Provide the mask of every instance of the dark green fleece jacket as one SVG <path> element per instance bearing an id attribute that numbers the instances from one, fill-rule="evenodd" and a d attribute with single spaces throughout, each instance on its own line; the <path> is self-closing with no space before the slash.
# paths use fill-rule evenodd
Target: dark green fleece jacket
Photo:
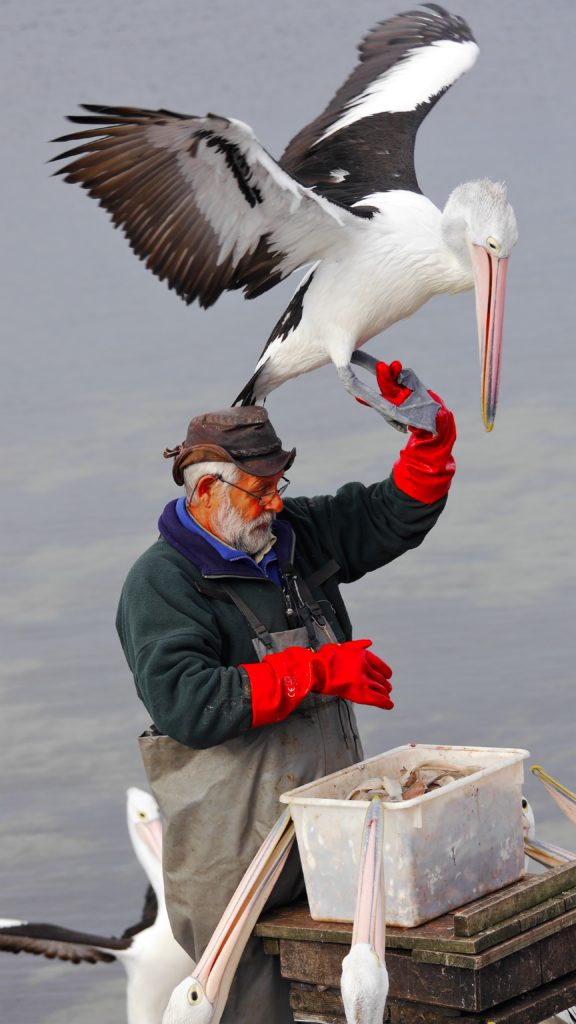
<path id="1" fill-rule="evenodd" d="M 252 713 L 248 675 L 239 665 L 256 661 L 251 630 L 240 612 L 230 600 L 200 592 L 206 581 L 224 578 L 250 606 L 270 632 L 289 629 L 282 589 L 264 576 L 250 557 L 232 563 L 222 558 L 208 542 L 184 529 L 167 508 L 160 522 L 162 535 L 134 564 L 123 587 L 117 617 L 117 630 L 139 694 L 159 731 L 188 746 L 201 749 L 216 745 L 251 729 Z M 287 499 L 278 520 L 279 531 L 290 534 L 293 563 L 301 577 L 312 582 L 311 590 L 339 640 L 351 640 L 352 628 L 338 587 L 387 564 L 406 551 L 419 545 L 437 520 L 446 503 L 446 497 L 428 506 L 408 496 L 389 479 L 370 486 L 349 482 L 333 496 Z M 325 581 L 314 584 L 313 575 L 331 562 L 332 573 Z"/>

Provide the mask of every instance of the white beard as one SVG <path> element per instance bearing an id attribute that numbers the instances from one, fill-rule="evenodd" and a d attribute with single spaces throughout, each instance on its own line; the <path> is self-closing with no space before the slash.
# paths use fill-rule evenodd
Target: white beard
<path id="1" fill-rule="evenodd" d="M 229 493 L 225 492 L 213 519 L 212 525 L 218 536 L 229 546 L 253 556 L 267 546 L 273 538 L 272 525 L 275 519 L 275 514 L 271 512 L 264 512 L 255 520 L 247 522 L 233 505 Z"/>

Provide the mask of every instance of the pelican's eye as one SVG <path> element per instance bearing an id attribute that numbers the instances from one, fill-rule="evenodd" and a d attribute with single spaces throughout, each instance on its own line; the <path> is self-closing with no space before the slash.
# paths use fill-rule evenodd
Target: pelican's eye
<path id="1" fill-rule="evenodd" d="M 525 810 L 527 809 L 528 803 L 526 798 L 524 796 L 522 799 L 522 809 Z"/>
<path id="2" fill-rule="evenodd" d="M 486 241 L 486 245 L 489 250 L 494 253 L 497 254 L 501 251 L 501 246 L 499 242 L 491 236 L 489 236 Z"/>
<path id="3" fill-rule="evenodd" d="M 147 820 L 148 816 L 146 812 L 141 810 L 142 811 L 138 811 L 138 817 L 142 820 Z"/>
<path id="4" fill-rule="evenodd" d="M 203 999 L 203 992 L 201 987 L 198 983 L 194 983 L 188 990 L 187 995 L 187 1000 L 190 1005 L 196 1006 L 200 1004 Z"/>

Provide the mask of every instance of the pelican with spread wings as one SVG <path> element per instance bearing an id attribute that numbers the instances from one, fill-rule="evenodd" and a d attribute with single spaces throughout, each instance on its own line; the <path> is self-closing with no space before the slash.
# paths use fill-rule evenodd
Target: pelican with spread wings
<path id="1" fill-rule="evenodd" d="M 456 186 L 442 212 L 420 191 L 413 162 L 417 128 L 441 96 L 475 61 L 479 50 L 467 22 L 432 3 L 376 24 L 360 44 L 358 65 L 322 113 L 294 137 L 278 162 L 265 150 L 248 124 L 216 114 L 197 116 L 133 107 L 84 105 L 85 114 L 69 117 L 83 128 L 57 140 L 75 145 L 55 158 L 67 161 L 60 170 L 66 181 L 79 184 L 107 210 L 145 265 L 187 302 L 209 307 L 228 289 L 241 289 L 251 299 L 308 264 L 307 272 L 271 334 L 253 374 L 235 401 L 245 404 L 260 402 L 283 382 L 332 361 L 345 388 L 387 415 L 391 406 L 356 375 L 357 350 L 378 333 L 413 313 L 434 295 L 475 288 L 481 364 L 481 400 L 485 427 L 492 430 L 498 397 L 507 260 L 517 239 L 516 221 L 503 185 L 483 179 Z"/>

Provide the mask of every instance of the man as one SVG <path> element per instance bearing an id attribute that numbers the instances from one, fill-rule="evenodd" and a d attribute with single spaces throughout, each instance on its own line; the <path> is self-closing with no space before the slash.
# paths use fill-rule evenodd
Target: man
<path id="1" fill-rule="evenodd" d="M 167 903 L 174 935 L 194 959 L 198 959 L 243 872 L 280 813 L 279 794 L 363 759 L 352 703 L 390 710 L 390 668 L 369 649 L 370 640 L 355 640 L 339 589 L 420 544 L 442 511 L 455 467 L 451 452 L 456 435 L 452 415 L 440 401 L 435 434 L 415 429 L 388 479 L 370 486 L 349 482 L 333 496 L 282 500 L 295 450 L 284 451 L 263 407 L 234 408 L 206 414 L 191 420 L 185 442 L 164 454 L 172 458 L 175 483 L 185 486 L 186 496 L 168 504 L 159 520 L 160 537 L 132 567 L 122 591 L 116 626 L 139 693 L 155 725 L 140 741 L 148 778 L 165 817 L 164 864 Z M 284 1024 L 292 1020 L 285 982 L 278 977 L 274 958 L 264 956 L 258 940 L 251 939 L 243 956 L 222 1021 L 226 1024 Z M 303 896 L 303 887 L 295 853 L 273 894 L 274 905 Z M 382 395 L 400 406 L 409 392 L 396 383 L 401 364 L 378 364 L 378 380 Z"/>

